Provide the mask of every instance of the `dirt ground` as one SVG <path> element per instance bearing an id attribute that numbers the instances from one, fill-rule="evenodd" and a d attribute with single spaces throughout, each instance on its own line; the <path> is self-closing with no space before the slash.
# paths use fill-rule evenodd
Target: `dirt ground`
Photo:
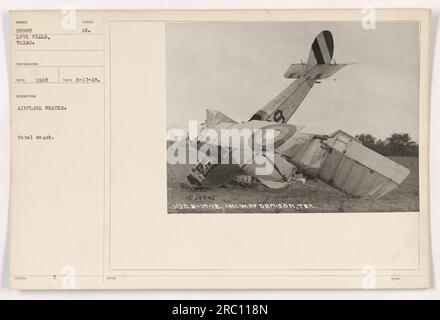
<path id="1" fill-rule="evenodd" d="M 214 189 L 196 189 L 191 187 L 186 178 L 191 169 L 192 165 L 168 165 L 168 213 L 195 213 L 199 212 L 212 213 L 305 213 L 332 212 L 410 212 L 419 210 L 419 187 L 418 158 L 412 157 L 392 157 L 390 158 L 411 170 L 409 177 L 397 188 L 377 201 L 355 198 L 351 198 L 343 192 L 337 190 L 322 182 L 309 180 L 304 185 L 300 182 L 291 184 L 282 189 L 274 190 L 260 184 L 256 184 L 245 187 L 233 184 Z"/>

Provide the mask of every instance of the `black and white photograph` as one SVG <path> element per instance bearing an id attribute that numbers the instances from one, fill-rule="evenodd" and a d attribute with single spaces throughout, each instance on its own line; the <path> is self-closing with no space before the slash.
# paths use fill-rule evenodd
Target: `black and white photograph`
<path id="1" fill-rule="evenodd" d="M 338 212 L 415 212 L 419 210 L 419 74 L 420 70 L 419 25 L 417 21 L 376 22 L 370 25 L 357 21 L 339 22 L 246 22 L 168 23 L 166 27 L 167 175 L 168 213 L 315 213 Z"/>
<path id="2" fill-rule="evenodd" d="M 247 4 L 236 1 L 168 3 L 128 0 L 123 6 L 78 0 L 75 6 L 63 7 L 47 4 L 30 7 L 25 2 L 0 5 L 4 11 L 0 45 L 0 65 L 6 76 L 0 79 L 3 144 L 0 169 L 2 177 L 0 239 L 0 299 L 106 299 L 123 298 L 168 300 L 172 302 L 152 303 L 166 318 L 276 317 L 290 311 L 267 301 L 277 299 L 437 299 L 440 295 L 435 280 L 439 270 L 439 217 L 430 214 L 438 209 L 438 109 L 439 6 L 430 1 L 383 4 L 373 0 L 330 4 L 311 0 L 291 3 L 262 0 Z"/>

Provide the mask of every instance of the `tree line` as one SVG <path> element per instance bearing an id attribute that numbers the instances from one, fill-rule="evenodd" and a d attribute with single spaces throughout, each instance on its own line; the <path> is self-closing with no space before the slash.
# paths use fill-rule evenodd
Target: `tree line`
<path id="1" fill-rule="evenodd" d="M 362 133 L 355 136 L 363 145 L 385 156 L 404 156 L 417 157 L 418 155 L 419 147 L 418 143 L 412 140 L 408 133 L 394 133 L 389 137 L 383 140 L 376 138 L 370 134 L 366 134 Z"/>

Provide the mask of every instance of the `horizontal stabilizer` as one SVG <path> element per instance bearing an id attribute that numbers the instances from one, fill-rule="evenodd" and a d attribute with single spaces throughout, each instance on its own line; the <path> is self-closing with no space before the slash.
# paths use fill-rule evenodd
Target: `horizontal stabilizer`
<path id="1" fill-rule="evenodd" d="M 293 79 L 298 79 L 307 74 L 310 78 L 316 80 L 325 79 L 329 77 L 337 72 L 348 64 L 317 64 L 313 66 L 310 70 L 307 65 L 299 64 L 292 64 L 285 73 L 283 77 Z"/>
<path id="2" fill-rule="evenodd" d="M 219 123 L 237 123 L 236 121 L 227 116 L 223 113 L 219 111 L 215 110 L 207 109 L 206 112 L 206 118 L 205 125 L 209 127 L 213 126 Z"/>
<path id="3" fill-rule="evenodd" d="M 287 71 L 285 72 L 284 77 L 287 78 L 294 79 L 298 79 L 305 74 L 307 67 L 306 65 L 302 64 L 291 64 Z"/>

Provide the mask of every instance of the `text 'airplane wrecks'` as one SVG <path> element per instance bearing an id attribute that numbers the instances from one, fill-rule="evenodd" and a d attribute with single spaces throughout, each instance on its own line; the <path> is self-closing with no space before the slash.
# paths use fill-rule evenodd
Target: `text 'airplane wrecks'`
<path id="1" fill-rule="evenodd" d="M 283 76 L 296 80 L 251 117 L 249 121 L 240 124 L 218 111 L 208 110 L 206 120 L 196 142 L 197 150 L 206 147 L 211 150 L 202 157 L 198 154 L 198 161 L 188 176 L 190 183 L 196 187 L 215 188 L 226 184 L 240 177 L 248 177 L 253 181 L 257 181 L 271 188 L 280 188 L 301 176 L 316 178 L 354 197 L 364 197 L 376 200 L 400 185 L 410 173 L 408 169 L 364 146 L 355 138 L 340 130 L 327 136 L 301 133 L 302 127 L 287 123 L 304 99 L 314 84 L 331 76 L 346 65 L 333 62 L 334 41 L 331 32 L 323 31 L 317 35 L 312 44 L 307 64 L 292 64 Z M 243 154 L 243 142 L 238 146 L 228 146 L 219 138 L 224 136 L 233 137 L 236 133 L 246 130 L 253 132 L 257 130 L 274 130 L 272 159 L 265 154 L 264 142 L 259 156 L 272 163 L 273 170 L 261 173 L 261 163 L 241 162 L 231 162 L 231 153 Z M 252 142 L 255 146 L 255 137 L 251 136 Z M 216 139 L 212 133 L 218 133 Z"/>

